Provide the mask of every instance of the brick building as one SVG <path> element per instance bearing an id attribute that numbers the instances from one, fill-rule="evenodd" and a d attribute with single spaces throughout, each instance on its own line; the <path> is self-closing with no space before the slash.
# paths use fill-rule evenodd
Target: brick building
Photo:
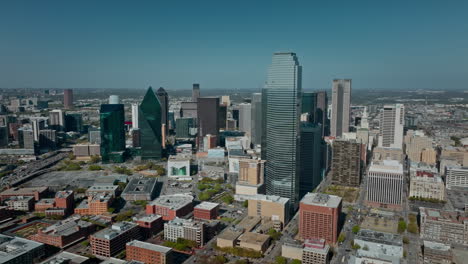
<path id="1" fill-rule="evenodd" d="M 157 215 L 147 215 L 138 218 L 136 217 L 133 219 L 135 223 L 139 225 L 142 236 L 143 239 L 149 238 L 153 235 L 154 235 L 163 230 L 163 221 L 161 216 Z"/>
<path id="2" fill-rule="evenodd" d="M 38 187 L 22 188 L 18 188 L 14 187 L 16 188 L 11 188 L 4 191 L 0 193 L 0 200 L 2 201 L 10 197 L 21 196 L 30 196 L 34 197 L 34 200 L 37 201 L 46 196 L 46 195 L 48 191 L 48 187 Z"/>
<path id="3" fill-rule="evenodd" d="M 172 254 L 172 249 L 167 247 L 139 241 L 134 239 L 133 241 L 126 243 L 126 261 L 138 261 L 147 264 L 168 264 L 173 263 L 171 258 Z"/>
<path id="4" fill-rule="evenodd" d="M 456 244 L 461 244 L 468 245 L 468 216 L 458 212 L 446 211 L 430 208 L 420 207 L 420 238 L 428 240 L 433 240 L 445 243 Z"/>
<path id="5" fill-rule="evenodd" d="M 99 195 L 89 196 L 88 199 L 83 200 L 74 210 L 75 214 L 86 215 L 96 215 L 103 214 L 107 213 L 113 200 L 112 196 L 109 194 L 102 194 L 104 195 Z"/>
<path id="6" fill-rule="evenodd" d="M 126 243 L 136 239 L 140 239 L 140 232 L 139 227 L 137 224 L 129 222 L 119 222 L 112 225 L 112 226 L 102 230 L 90 236 L 90 242 L 92 250 L 92 254 L 97 256 L 110 257 L 115 255 L 126 248 Z"/>
<path id="7" fill-rule="evenodd" d="M 193 211 L 193 197 L 188 195 L 164 195 L 157 198 L 151 202 L 146 206 L 146 214 L 154 214 L 161 215 L 165 221 L 172 220 L 178 217 L 182 217 L 188 214 Z"/>
<path id="8" fill-rule="evenodd" d="M 219 209 L 220 205 L 217 203 L 207 202 L 203 202 L 194 207 L 194 219 L 206 220 L 210 220 L 215 219 L 218 217 L 219 213 Z"/>

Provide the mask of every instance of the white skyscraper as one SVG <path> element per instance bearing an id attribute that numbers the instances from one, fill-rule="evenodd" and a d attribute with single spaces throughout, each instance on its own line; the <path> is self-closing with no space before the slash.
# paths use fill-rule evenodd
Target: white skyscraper
<path id="1" fill-rule="evenodd" d="M 137 104 L 132 104 L 131 110 L 132 116 L 132 128 L 137 129 L 135 128 L 139 128 L 138 119 L 138 111 L 139 105 Z"/>
<path id="2" fill-rule="evenodd" d="M 332 96 L 332 104 L 331 127 L 331 136 L 336 137 L 341 137 L 343 133 L 349 132 L 350 116 L 351 87 L 351 79 L 333 79 Z"/>
<path id="3" fill-rule="evenodd" d="M 393 105 L 385 105 L 381 113 L 380 128 L 379 147 L 386 147 L 402 149 L 403 147 L 404 116 L 404 104 L 395 104 Z"/>
<path id="4" fill-rule="evenodd" d="M 251 104 L 247 103 L 242 103 L 238 105 L 239 111 L 239 130 L 245 132 L 247 137 L 251 138 L 251 112 Z"/>
<path id="5" fill-rule="evenodd" d="M 64 130 L 65 126 L 65 116 L 64 112 L 60 109 L 56 109 L 49 112 L 49 125 L 52 129 L 59 130 Z"/>
<path id="6" fill-rule="evenodd" d="M 361 120 L 361 124 L 360 127 L 362 128 L 369 129 L 368 117 L 367 108 L 368 107 L 365 107 L 363 112 Z"/>

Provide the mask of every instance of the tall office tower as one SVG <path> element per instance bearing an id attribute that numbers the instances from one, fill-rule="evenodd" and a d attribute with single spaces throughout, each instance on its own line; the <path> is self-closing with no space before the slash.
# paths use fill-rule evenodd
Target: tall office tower
<path id="1" fill-rule="evenodd" d="M 82 114 L 80 113 L 67 113 L 65 116 L 65 127 L 67 132 L 71 131 L 78 132 L 82 132 L 83 130 L 83 121 Z"/>
<path id="2" fill-rule="evenodd" d="M 218 139 L 219 139 L 219 125 L 218 120 L 220 100 L 219 97 L 200 97 L 197 104 L 198 106 L 197 113 L 198 111 L 198 133 L 199 143 L 201 147 L 201 140 L 208 134 L 210 134 Z"/>
<path id="3" fill-rule="evenodd" d="M 176 138 L 181 139 L 188 139 L 193 137 L 194 136 L 190 134 L 191 127 L 192 128 L 196 127 L 194 118 L 178 118 L 176 121 Z"/>
<path id="4" fill-rule="evenodd" d="M 33 149 L 35 148 L 34 141 L 34 135 L 32 129 L 20 128 L 18 130 L 19 142 L 20 148 L 27 149 Z"/>
<path id="5" fill-rule="evenodd" d="M 225 95 L 221 96 L 221 104 L 226 105 L 227 107 L 231 106 L 231 100 L 229 95 Z"/>
<path id="6" fill-rule="evenodd" d="M 271 65 L 268 72 L 268 79 L 262 95 L 263 122 L 262 151 L 262 159 L 267 160 L 265 168 L 265 174 L 266 190 L 267 194 L 289 198 L 293 208 L 297 208 L 299 200 L 299 170 L 300 158 L 299 154 L 300 116 L 300 101 L 302 74 L 302 69 L 295 53 L 287 52 L 274 53 Z"/>
<path id="7" fill-rule="evenodd" d="M 197 102 L 181 102 L 180 115 L 180 117 L 189 118 L 197 118 L 198 116 L 198 108 L 197 110 L 198 105 Z"/>
<path id="8" fill-rule="evenodd" d="M 251 123 L 252 119 L 251 112 L 251 104 L 246 103 L 242 103 L 238 105 L 239 109 L 239 130 L 245 132 L 247 137 L 251 138 Z"/>
<path id="9" fill-rule="evenodd" d="M 49 112 L 49 124 L 50 128 L 55 130 L 62 131 L 65 129 L 65 115 L 63 111 L 59 109 L 56 109 Z"/>
<path id="10" fill-rule="evenodd" d="M 7 147 L 8 145 L 8 141 L 9 137 L 8 128 L 7 126 L 0 126 L 0 147 Z"/>
<path id="11" fill-rule="evenodd" d="M 351 79 L 333 79 L 332 96 L 332 105 L 331 128 L 331 136 L 336 137 L 341 137 L 343 133 L 349 132 L 350 118 Z"/>
<path id="12" fill-rule="evenodd" d="M 252 102 L 251 111 L 252 109 L 251 118 L 251 132 L 252 134 L 251 139 L 252 143 L 256 145 L 261 144 L 262 132 L 262 106 L 261 102 L 262 98 L 262 94 L 260 93 L 256 93 L 252 94 Z"/>
<path id="13" fill-rule="evenodd" d="M 39 131 L 45 128 L 45 119 L 38 117 L 36 118 L 31 118 L 32 126 L 34 135 L 34 139 L 37 143 L 39 140 Z"/>
<path id="14" fill-rule="evenodd" d="M 379 143 L 379 147 L 388 147 L 402 149 L 403 147 L 403 140 L 404 116 L 404 104 L 395 104 L 393 105 L 385 105 L 381 113 Z"/>
<path id="15" fill-rule="evenodd" d="M 368 116 L 367 107 L 365 107 L 363 112 L 362 115 L 360 127 L 361 128 L 365 129 L 369 129 Z"/>
<path id="16" fill-rule="evenodd" d="M 149 87 L 140 105 L 139 110 L 139 125 L 140 133 L 141 155 L 141 159 L 162 159 L 162 135 L 161 112 L 161 104 L 159 100 L 151 87 Z"/>
<path id="17" fill-rule="evenodd" d="M 56 131 L 54 130 L 48 129 L 44 129 L 46 130 L 40 130 L 39 139 L 39 145 L 41 149 L 46 148 L 50 150 L 55 149 L 57 144 Z"/>
<path id="18" fill-rule="evenodd" d="M 221 130 L 226 130 L 227 114 L 227 105 L 222 103 L 221 103 L 219 107 L 218 123 L 220 131 Z"/>
<path id="19" fill-rule="evenodd" d="M 66 109 L 72 109 L 73 107 L 73 90 L 71 89 L 65 89 L 63 93 L 64 95 L 63 101 L 65 110 Z"/>
<path id="20" fill-rule="evenodd" d="M 399 161 L 393 160 L 384 160 L 381 162 L 373 162 L 369 168 L 367 176 L 367 189 L 366 204 L 377 207 L 393 209 L 401 209 L 404 197 L 404 175 L 403 166 Z"/>
<path id="21" fill-rule="evenodd" d="M 304 196 L 300 202 L 299 213 L 299 234 L 302 239 L 325 239 L 327 244 L 332 244 L 336 242 L 338 237 L 338 231 L 339 219 L 342 207 L 342 201 L 341 197 L 319 193 L 309 193 Z"/>
<path id="22" fill-rule="evenodd" d="M 123 162 L 124 158 L 125 144 L 125 135 L 124 124 L 125 120 L 124 113 L 124 104 L 102 104 L 100 108 L 100 124 L 101 146 L 101 154 L 103 162 Z"/>
<path id="23" fill-rule="evenodd" d="M 120 99 L 118 95 L 110 95 L 109 98 L 109 104 L 120 104 Z"/>
<path id="24" fill-rule="evenodd" d="M 301 110 L 301 114 L 308 113 L 308 120 L 306 121 L 316 123 L 317 121 L 316 115 L 317 113 L 317 93 L 311 92 L 303 92 L 302 95 Z"/>
<path id="25" fill-rule="evenodd" d="M 200 85 L 198 83 L 194 83 L 193 85 L 192 94 L 192 102 L 198 102 L 198 98 L 200 97 Z"/>
<path id="26" fill-rule="evenodd" d="M 236 105 L 237 106 L 233 106 L 232 111 L 231 109 L 232 118 L 235 122 L 236 124 L 236 129 L 238 129 L 239 120 L 240 112 L 238 106 Z"/>
<path id="27" fill-rule="evenodd" d="M 333 148 L 332 155 L 332 184 L 357 187 L 360 185 L 361 176 L 360 178 L 361 166 L 361 144 L 353 140 L 334 140 L 332 148 Z"/>
<path id="28" fill-rule="evenodd" d="M 159 100 L 161 107 L 161 124 L 164 124 L 165 126 L 165 130 L 166 134 L 167 134 L 169 126 L 169 120 L 168 116 L 169 110 L 169 98 L 167 93 L 163 87 L 160 87 L 157 91 L 157 96 Z"/>
<path id="29" fill-rule="evenodd" d="M 319 185 L 322 180 L 323 147 L 322 132 L 322 125 L 308 122 L 301 122 L 300 161 L 300 199 L 309 192 L 311 192 Z"/>
<path id="30" fill-rule="evenodd" d="M 136 129 L 139 128 L 138 121 L 139 118 L 138 113 L 139 105 L 135 103 L 131 105 L 132 121 L 132 128 Z"/>
<path id="31" fill-rule="evenodd" d="M 328 116 L 328 99 L 326 91 L 318 91 L 317 93 L 316 91 L 317 97 L 316 118 L 316 122 L 322 124 L 322 136 L 328 136 L 330 133 L 330 127 Z"/>

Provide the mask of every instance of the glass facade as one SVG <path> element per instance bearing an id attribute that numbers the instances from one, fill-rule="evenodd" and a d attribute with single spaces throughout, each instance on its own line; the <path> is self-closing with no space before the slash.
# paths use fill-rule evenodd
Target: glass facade
<path id="1" fill-rule="evenodd" d="M 195 119 L 193 118 L 178 118 L 176 121 L 176 138 L 182 138 L 184 139 L 193 137 L 194 136 L 190 135 L 190 128 L 196 127 L 195 126 Z"/>
<path id="2" fill-rule="evenodd" d="M 123 153 L 125 150 L 124 111 L 124 104 L 102 104 L 100 110 L 101 153 L 103 163 L 104 162 L 123 162 Z"/>
<path id="3" fill-rule="evenodd" d="M 265 168 L 265 178 L 267 194 L 289 198 L 294 207 L 297 207 L 299 199 L 299 150 L 298 146 L 300 131 L 299 123 L 301 106 L 301 68 L 295 53 L 285 52 L 287 53 L 275 53 L 270 67 L 268 73 L 268 79 L 265 87 L 262 92 L 263 127 L 262 148 L 262 159 L 267 160 Z"/>
<path id="4" fill-rule="evenodd" d="M 251 116 L 252 118 L 251 123 L 251 129 L 252 133 L 251 140 L 253 144 L 261 144 L 262 132 L 262 104 L 261 106 L 262 98 L 262 94 L 260 93 L 254 93 L 255 94 L 252 94 L 251 112 L 252 110 Z"/>
<path id="5" fill-rule="evenodd" d="M 313 92 L 306 92 L 302 93 L 302 99 L 301 112 L 302 114 L 307 113 L 309 114 L 309 122 L 316 122 L 317 108 L 317 94 Z"/>
<path id="6" fill-rule="evenodd" d="M 322 180 L 322 167 L 323 151 L 322 128 L 321 124 L 315 124 L 308 122 L 301 122 L 301 133 L 300 156 L 301 160 L 300 165 L 300 197 L 302 198 L 306 193 L 311 192 L 319 185 Z"/>
<path id="7" fill-rule="evenodd" d="M 144 97 L 142 102 L 139 107 L 139 121 L 141 152 L 141 159 L 162 159 L 162 142 L 161 109 L 161 105 L 156 95 L 151 87 L 149 87 Z"/>

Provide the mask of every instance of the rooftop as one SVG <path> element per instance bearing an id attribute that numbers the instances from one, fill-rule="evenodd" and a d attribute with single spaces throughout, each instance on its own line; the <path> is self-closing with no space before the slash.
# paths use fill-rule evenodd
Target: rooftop
<path id="1" fill-rule="evenodd" d="M 41 263 L 42 264 L 69 264 L 67 263 L 79 264 L 85 262 L 89 260 L 89 258 L 76 254 L 65 251 L 63 251 Z"/>
<path id="2" fill-rule="evenodd" d="M 182 194 L 176 194 L 172 195 L 164 195 L 157 198 L 151 202 L 150 201 L 150 205 L 160 206 L 164 207 L 168 207 L 169 209 L 176 210 L 181 208 L 187 205 L 188 204 L 192 203 L 193 199 L 193 196 Z"/>
<path id="3" fill-rule="evenodd" d="M 95 233 L 93 236 L 100 239 L 105 239 L 109 240 L 114 238 L 124 233 L 133 228 L 138 226 L 137 224 L 130 222 L 118 222 L 116 223 L 115 223 L 110 227 L 104 229 Z"/>
<path id="4" fill-rule="evenodd" d="M 141 241 L 135 240 L 132 241 L 127 243 L 126 245 L 137 247 L 150 250 L 159 252 L 167 254 L 168 253 L 173 250 L 172 249 L 172 248 L 167 247 Z"/>
<path id="5" fill-rule="evenodd" d="M 9 263 L 9 261 L 22 255 L 30 251 L 44 246 L 44 244 L 26 239 L 17 237 L 13 237 L 2 235 L 0 233 L 0 260 L 4 263 Z"/>
<path id="6" fill-rule="evenodd" d="M 430 208 L 420 207 L 420 211 L 421 217 L 426 217 L 427 220 L 440 221 L 445 222 L 458 223 L 462 224 L 464 220 L 465 221 L 468 220 L 468 217 L 465 216 L 455 211 L 447 211 L 436 209 Z"/>
<path id="7" fill-rule="evenodd" d="M 387 245 L 400 246 L 402 246 L 402 238 L 400 235 L 375 231 L 367 229 L 361 229 L 356 236 L 356 239 Z"/>
<path id="8" fill-rule="evenodd" d="M 219 203 L 205 202 L 203 202 L 194 207 L 197 209 L 210 210 L 211 210 L 219 206 Z"/>
<path id="9" fill-rule="evenodd" d="M 338 196 L 319 193 L 308 193 L 302 198 L 301 203 L 311 205 L 321 206 L 325 207 L 338 208 L 341 203 L 342 199 L 342 198 Z"/>
<path id="10" fill-rule="evenodd" d="M 4 191 L 0 193 L 0 197 L 2 195 L 19 195 L 30 194 L 36 192 L 42 193 L 48 190 L 48 187 L 30 187 L 26 188 L 11 188 Z"/>
<path id="11" fill-rule="evenodd" d="M 149 214 L 151 215 L 145 215 L 141 217 L 134 217 L 133 219 L 134 221 L 151 222 L 155 221 L 161 218 L 161 216 L 159 215 L 153 214 Z"/>
<path id="12" fill-rule="evenodd" d="M 44 233 L 47 233 L 48 235 L 59 236 L 67 236 L 72 234 L 78 231 L 78 228 L 86 228 L 94 224 L 92 224 L 92 223 L 80 220 L 80 216 L 74 216 L 58 222 L 50 226 L 46 227 L 40 230 Z"/>
<path id="13" fill-rule="evenodd" d="M 429 248 L 433 250 L 444 251 L 450 251 L 451 247 L 452 246 L 441 243 L 430 241 L 425 241 L 427 240 L 423 241 L 424 247 L 425 248 Z"/>
<path id="14" fill-rule="evenodd" d="M 283 204 L 284 205 L 288 203 L 289 202 L 289 198 L 282 197 L 274 195 L 266 195 L 258 194 L 256 195 L 252 195 L 250 199 L 249 197 L 249 200 L 259 200 L 271 202 Z"/>
<path id="15" fill-rule="evenodd" d="M 259 216 L 249 216 L 244 218 L 243 218 L 239 224 L 237 226 L 244 229 L 249 232 L 250 231 L 256 227 L 261 221 L 261 217 Z"/>
<path id="16" fill-rule="evenodd" d="M 270 236 L 268 235 L 250 232 L 243 233 L 239 238 L 240 241 L 243 242 L 258 244 L 263 244 L 269 240 L 270 238 Z"/>
<path id="17" fill-rule="evenodd" d="M 113 192 L 117 190 L 119 186 L 117 185 L 94 185 L 90 187 L 89 187 L 86 192 Z"/>
<path id="18" fill-rule="evenodd" d="M 124 190 L 122 194 L 122 195 L 129 194 L 139 194 L 143 193 L 147 194 L 151 194 L 153 193 L 157 183 L 157 178 L 135 178 L 131 180 L 130 181 Z"/>
<path id="19" fill-rule="evenodd" d="M 216 237 L 219 239 L 230 240 L 230 241 L 235 240 L 243 233 L 243 230 L 239 229 L 230 228 L 226 228 L 226 229 Z"/>
<path id="20" fill-rule="evenodd" d="M 55 198 L 66 198 L 74 193 L 72 192 L 74 191 L 68 190 L 64 191 L 58 191 L 55 196 Z"/>
<path id="21" fill-rule="evenodd" d="M 371 166 L 369 168 L 369 172 L 373 172 L 390 173 L 394 173 L 403 174 L 403 166 L 399 161 L 395 160 L 384 160 L 380 162 L 372 162 Z"/>

